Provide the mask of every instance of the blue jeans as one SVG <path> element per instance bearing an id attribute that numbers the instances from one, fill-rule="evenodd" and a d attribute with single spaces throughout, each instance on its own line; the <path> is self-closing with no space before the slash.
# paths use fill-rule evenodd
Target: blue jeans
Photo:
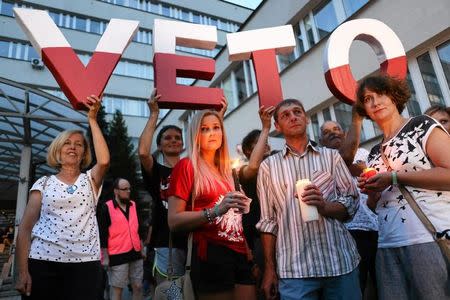
<path id="1" fill-rule="evenodd" d="M 332 300 L 336 299 L 347 300 L 361 300 L 361 292 L 359 284 L 359 275 L 358 268 L 355 268 L 352 272 L 343 275 L 331 277 L 309 278 L 279 279 L 279 289 L 281 300 L 316 300 L 321 299 Z"/>

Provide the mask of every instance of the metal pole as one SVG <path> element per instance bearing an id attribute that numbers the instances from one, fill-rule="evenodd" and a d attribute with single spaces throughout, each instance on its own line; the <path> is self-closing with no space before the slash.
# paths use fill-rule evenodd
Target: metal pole
<path id="1" fill-rule="evenodd" d="M 15 245 L 17 239 L 18 227 L 21 222 L 27 203 L 29 186 L 29 176 L 30 172 L 31 158 L 32 150 L 30 145 L 23 145 L 23 148 L 21 154 L 20 166 L 18 188 L 16 210 L 15 222 L 14 241 L 13 245 Z M 14 274 L 15 272 L 15 260 L 14 258 L 11 273 Z M 12 249 L 11 254 L 14 255 L 16 249 Z"/>

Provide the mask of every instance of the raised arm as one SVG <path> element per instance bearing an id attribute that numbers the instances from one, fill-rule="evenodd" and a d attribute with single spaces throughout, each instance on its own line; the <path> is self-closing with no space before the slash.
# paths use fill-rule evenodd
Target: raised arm
<path id="1" fill-rule="evenodd" d="M 353 165 L 353 162 L 355 155 L 360 143 L 361 130 L 363 119 L 356 111 L 353 105 L 352 112 L 352 122 L 342 145 L 339 150 L 339 152 L 345 163 L 349 168 Z M 362 172 L 356 172 L 358 176 Z"/>
<path id="2" fill-rule="evenodd" d="M 16 288 L 20 293 L 28 295 L 31 293 L 32 279 L 29 273 L 28 266 L 28 258 L 31 242 L 31 232 L 33 227 L 39 218 L 41 207 L 42 196 L 40 191 L 35 190 L 30 193 L 29 200 L 27 205 L 21 222 L 19 226 L 17 240 L 17 246 L 16 250 L 18 269 L 18 279 L 16 283 Z"/>
<path id="3" fill-rule="evenodd" d="M 273 106 L 267 107 L 261 106 L 259 110 L 259 114 L 262 125 L 262 129 L 255 146 L 250 156 L 249 164 L 243 167 L 242 176 L 247 180 L 256 176 L 258 172 L 259 167 L 264 157 L 267 142 L 271 126 L 271 120 L 273 113 L 275 109 Z"/>
<path id="4" fill-rule="evenodd" d="M 145 170 L 150 175 L 153 167 L 153 158 L 151 154 L 150 155 L 151 146 L 158 118 L 159 113 L 159 109 L 157 101 L 162 96 L 157 93 L 156 88 L 154 89 L 150 98 L 147 103 L 150 111 L 150 115 L 146 125 L 141 135 L 139 140 L 138 151 L 140 160 Z"/>
<path id="5" fill-rule="evenodd" d="M 92 169 L 91 173 L 92 179 L 94 183 L 95 192 L 97 193 L 102 184 L 105 175 L 109 167 L 110 161 L 110 155 L 108 147 L 104 137 L 100 128 L 97 121 L 97 115 L 101 105 L 101 101 L 96 95 L 92 95 L 87 97 L 87 101 L 86 105 L 89 109 L 88 114 L 88 120 L 91 131 L 94 148 L 96 159 L 96 163 Z"/>
<path id="6" fill-rule="evenodd" d="M 219 111 L 219 115 L 222 119 L 223 120 L 228 107 L 228 102 L 226 98 L 227 97 L 222 97 L 221 101 L 222 107 Z"/>

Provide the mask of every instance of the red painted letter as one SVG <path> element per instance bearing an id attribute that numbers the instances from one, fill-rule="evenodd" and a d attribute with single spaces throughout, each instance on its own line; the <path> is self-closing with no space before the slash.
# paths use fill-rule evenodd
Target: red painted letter
<path id="1" fill-rule="evenodd" d="M 19 24 L 27 35 L 36 51 L 40 54 L 45 64 L 53 75 L 63 91 L 75 109 L 85 109 L 84 103 L 87 96 L 92 94 L 100 96 L 106 86 L 113 71 L 120 59 L 123 52 L 130 42 L 137 30 L 139 22 L 127 20 L 111 19 L 108 26 L 100 40 L 94 53 L 88 65 L 85 67 L 46 11 L 40 10 L 18 8 L 14 8 L 14 13 Z"/>
<path id="2" fill-rule="evenodd" d="M 349 63 L 349 53 L 351 44 L 355 40 L 359 40 L 365 42 L 370 45 L 377 55 L 380 63 L 380 72 L 402 79 L 406 78 L 407 68 L 407 59 L 404 49 L 400 40 L 394 32 L 386 25 L 378 20 L 370 19 L 358 19 L 343 23 L 332 33 L 325 48 L 324 61 L 325 80 L 332 94 L 341 101 L 350 105 L 353 105 L 356 99 L 357 83 L 352 74 Z"/>

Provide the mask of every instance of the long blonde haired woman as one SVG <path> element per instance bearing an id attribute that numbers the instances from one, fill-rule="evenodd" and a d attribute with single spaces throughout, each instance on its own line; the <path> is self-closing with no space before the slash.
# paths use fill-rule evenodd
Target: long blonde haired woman
<path id="1" fill-rule="evenodd" d="M 251 200 L 240 192 L 234 191 L 227 144 L 222 119 L 218 113 L 211 111 L 201 111 L 195 115 L 190 125 L 188 140 L 188 157 L 181 160 L 175 167 L 172 173 L 172 179 L 169 190 L 169 209 L 168 218 L 169 226 L 172 231 L 194 231 L 194 248 L 192 260 L 192 278 L 195 291 L 199 299 L 255 299 L 254 281 L 251 276 L 251 264 L 247 258 L 247 250 L 245 238 L 242 229 L 242 212 Z M 192 212 L 192 203 L 195 209 Z"/>

